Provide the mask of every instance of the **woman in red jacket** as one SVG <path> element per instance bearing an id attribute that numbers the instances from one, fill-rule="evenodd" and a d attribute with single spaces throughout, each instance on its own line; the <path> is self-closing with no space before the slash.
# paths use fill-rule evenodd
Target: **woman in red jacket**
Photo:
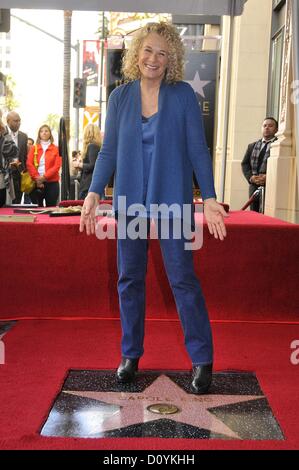
<path id="1" fill-rule="evenodd" d="M 52 206 L 56 206 L 59 194 L 59 171 L 61 167 L 61 157 L 57 146 L 52 143 L 54 141 L 50 127 L 47 125 L 42 125 L 38 131 L 37 144 L 32 146 L 27 157 L 27 168 L 32 178 L 36 183 L 36 187 L 30 194 L 31 201 L 39 206 L 43 206 L 44 199 L 47 207 Z"/>

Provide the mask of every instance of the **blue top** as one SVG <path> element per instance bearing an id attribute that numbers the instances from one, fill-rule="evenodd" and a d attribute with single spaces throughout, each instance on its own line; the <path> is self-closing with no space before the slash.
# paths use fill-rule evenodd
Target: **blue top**
<path id="1" fill-rule="evenodd" d="M 158 113 L 156 121 L 156 137 L 154 149 L 151 159 L 151 166 L 148 179 L 145 205 L 148 213 L 151 204 L 166 204 L 168 207 L 176 203 L 182 210 L 184 204 L 193 205 L 193 170 L 198 181 L 203 199 L 216 198 L 214 186 L 211 157 L 206 142 L 202 120 L 201 110 L 192 87 L 187 82 L 178 82 L 174 84 L 167 84 L 162 82 L 160 87 L 158 105 Z M 141 110 L 141 99 L 140 80 L 136 80 L 116 88 L 110 95 L 108 105 L 104 140 L 96 162 L 91 185 L 89 190 L 101 195 L 111 176 L 115 171 L 114 198 L 114 210 L 118 210 L 118 196 L 126 196 L 126 202 L 125 207 L 120 207 L 122 212 L 132 204 L 143 204 L 144 200 L 143 157 Z"/>
<path id="2" fill-rule="evenodd" d="M 149 178 L 151 166 L 152 158 L 154 151 L 157 120 L 158 113 L 156 113 L 148 118 L 142 117 L 142 138 L 143 160 L 143 203 L 145 206 Z"/>

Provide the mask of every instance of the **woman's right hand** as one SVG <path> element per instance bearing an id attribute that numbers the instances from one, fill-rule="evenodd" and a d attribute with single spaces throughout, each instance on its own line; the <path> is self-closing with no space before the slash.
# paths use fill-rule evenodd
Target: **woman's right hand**
<path id="1" fill-rule="evenodd" d="M 96 209 L 99 204 L 100 196 L 96 193 L 90 192 L 85 199 L 81 214 L 80 223 L 80 227 L 79 229 L 82 233 L 86 228 L 86 235 L 94 234 L 95 232 L 96 213 Z"/>
<path id="2" fill-rule="evenodd" d="M 77 160 L 78 161 L 75 161 L 74 160 L 73 165 L 76 170 L 84 168 L 83 167 L 83 163 Z"/>
<path id="3" fill-rule="evenodd" d="M 21 162 L 16 158 L 14 159 L 9 163 L 10 167 L 17 168 L 21 165 Z"/>

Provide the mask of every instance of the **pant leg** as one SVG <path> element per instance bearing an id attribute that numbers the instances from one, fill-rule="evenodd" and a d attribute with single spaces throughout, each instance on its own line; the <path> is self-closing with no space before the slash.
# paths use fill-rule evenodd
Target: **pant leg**
<path id="1" fill-rule="evenodd" d="M 47 207 L 56 206 L 57 204 L 58 199 L 59 195 L 59 183 L 57 182 L 46 182 L 45 185 L 44 191 L 44 195 Z"/>
<path id="2" fill-rule="evenodd" d="M 44 190 L 35 188 L 29 195 L 31 200 L 33 204 L 37 204 L 39 207 L 43 207 L 44 194 Z"/>
<path id="3" fill-rule="evenodd" d="M 82 200 L 86 198 L 88 192 L 87 190 L 85 191 L 80 191 L 79 194 L 79 200 Z"/>
<path id="4" fill-rule="evenodd" d="M 140 239 L 132 240 L 128 238 L 122 239 L 118 238 L 117 245 L 118 285 L 119 302 L 122 331 L 122 338 L 121 342 L 122 356 L 130 358 L 138 358 L 142 356 L 143 351 L 145 308 L 145 279 L 147 267 L 147 257 L 148 239 Z M 121 223 L 119 218 L 118 224 Z"/>
<path id="5" fill-rule="evenodd" d="M 3 207 L 5 205 L 6 201 L 6 188 L 2 188 L 4 189 L 0 189 L 0 207 Z"/>
<path id="6" fill-rule="evenodd" d="M 211 327 L 204 298 L 199 281 L 194 271 L 193 252 L 184 249 L 185 240 L 183 236 L 179 239 L 172 239 L 172 221 L 170 221 L 170 234 L 169 239 L 163 239 L 159 236 L 161 249 L 165 268 L 174 296 L 178 312 L 180 317 L 185 339 L 186 348 L 193 365 L 203 365 L 213 362 L 213 348 Z"/>
<path id="7" fill-rule="evenodd" d="M 21 184 L 21 176 L 19 171 L 18 170 L 14 170 L 12 174 L 14 187 L 15 194 L 15 198 L 12 202 L 14 203 L 12 204 L 20 204 L 22 199 Z"/>
<path id="8" fill-rule="evenodd" d="M 31 204 L 32 201 L 31 200 L 29 194 L 25 193 L 24 196 L 24 204 Z"/>

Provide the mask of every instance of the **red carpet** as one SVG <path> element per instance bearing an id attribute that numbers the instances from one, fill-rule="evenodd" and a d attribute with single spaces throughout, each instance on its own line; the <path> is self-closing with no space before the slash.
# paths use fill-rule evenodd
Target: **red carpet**
<path id="1" fill-rule="evenodd" d="M 0 287 L 1 304 L 0 319 L 31 318 L 119 318 L 116 288 L 117 275 L 116 268 L 116 240 L 101 240 L 78 233 L 78 217 L 51 218 L 47 215 L 39 215 L 36 224 L 0 222 L 0 262 L 3 275 Z M 299 226 L 286 223 L 254 212 L 232 212 L 227 220 L 228 238 L 222 243 L 212 238 L 204 225 L 204 248 L 194 253 L 196 270 L 199 274 L 211 317 L 215 320 L 299 321 L 299 291 L 298 287 L 299 273 Z M 147 318 L 164 320 L 177 318 L 171 292 L 162 265 L 160 250 L 157 240 L 152 240 L 150 245 L 147 284 Z M 10 209 L 1 209 L 0 214 L 8 213 Z"/>
<path id="2" fill-rule="evenodd" d="M 213 324 L 215 347 L 215 370 L 225 370 L 229 369 L 255 372 L 260 384 L 279 423 L 285 436 L 285 441 L 210 441 L 190 439 L 112 439 L 45 438 L 39 436 L 39 431 L 44 421 L 69 369 L 112 369 L 117 365 L 119 354 L 119 344 L 120 330 L 118 321 L 42 321 L 37 320 L 20 322 L 4 336 L 6 355 L 6 365 L 0 365 L 0 448 L 5 449 L 174 449 L 299 449 L 299 409 L 298 405 L 299 367 L 290 364 L 290 344 L 295 339 L 299 339 L 299 326 L 289 325 Z M 184 348 L 179 325 L 174 322 L 153 322 L 147 322 L 146 329 L 145 355 L 140 365 L 142 369 L 189 369 L 189 364 Z"/>
<path id="3" fill-rule="evenodd" d="M 95 237 L 89 238 L 78 231 L 78 217 L 50 218 L 46 215 L 38 216 L 36 224 L 0 222 L 0 258 L 2 278 L 0 285 L 0 319 L 20 319 L 17 325 L 4 336 L 6 363 L 0 366 L 0 449 L 165 449 L 299 449 L 299 409 L 298 405 L 299 367 L 290 364 L 291 342 L 299 339 L 299 226 L 251 212 L 232 212 L 227 222 L 228 237 L 223 244 L 211 238 L 204 226 L 204 247 L 195 254 L 195 266 L 199 274 L 213 324 L 215 347 L 215 370 L 254 371 L 285 436 L 285 441 L 237 441 L 181 439 L 112 439 L 49 438 L 40 436 L 39 432 L 62 385 L 69 369 L 115 369 L 119 359 L 120 328 L 116 290 L 116 242 L 112 240 L 99 241 Z M 169 370 L 185 370 L 190 368 L 172 298 L 162 265 L 158 241 L 152 241 L 150 246 L 147 285 L 147 312 L 145 354 L 139 366 L 144 369 Z M 0 214 L 10 212 L 1 208 Z"/>

